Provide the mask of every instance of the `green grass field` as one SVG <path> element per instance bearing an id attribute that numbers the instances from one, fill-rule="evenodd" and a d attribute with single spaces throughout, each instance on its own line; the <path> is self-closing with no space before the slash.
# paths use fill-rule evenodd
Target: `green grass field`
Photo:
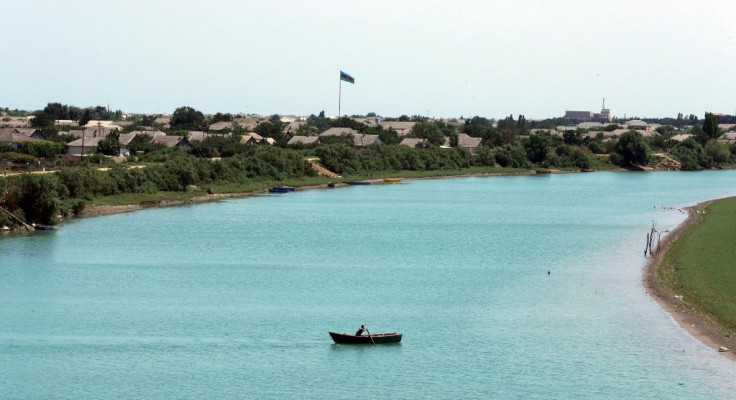
<path id="1" fill-rule="evenodd" d="M 665 256 L 659 271 L 660 279 L 676 294 L 681 294 L 686 302 L 693 307 L 710 315 L 731 332 L 736 332 L 736 197 L 715 201 L 706 208 L 704 213 L 699 213 L 695 222 L 684 230 L 671 247 Z"/>

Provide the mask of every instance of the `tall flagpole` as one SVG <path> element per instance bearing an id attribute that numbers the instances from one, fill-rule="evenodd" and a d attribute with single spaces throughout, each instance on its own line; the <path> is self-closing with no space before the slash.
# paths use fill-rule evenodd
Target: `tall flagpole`
<path id="1" fill-rule="evenodd" d="M 340 77 L 339 82 L 339 97 L 338 114 L 338 120 L 341 116 L 341 87 L 342 77 Z"/>

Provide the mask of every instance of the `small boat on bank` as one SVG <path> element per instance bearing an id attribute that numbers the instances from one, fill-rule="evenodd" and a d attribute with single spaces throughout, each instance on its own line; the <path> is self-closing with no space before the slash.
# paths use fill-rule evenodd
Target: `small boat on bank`
<path id="1" fill-rule="evenodd" d="M 39 231 L 49 231 L 54 230 L 54 227 L 52 226 L 43 225 L 39 225 L 35 224 L 37 225 L 33 225 L 34 230 Z"/>
<path id="2" fill-rule="evenodd" d="M 268 189 L 269 193 L 286 193 L 294 191 L 294 187 L 284 186 L 280 186 L 276 187 L 273 187 Z"/>
<path id="3" fill-rule="evenodd" d="M 372 183 L 369 181 L 347 181 L 343 183 L 345 183 L 349 185 L 369 185 Z"/>
<path id="4" fill-rule="evenodd" d="M 387 333 L 367 334 L 358 336 L 350 334 L 332 332 L 328 332 L 335 343 L 344 344 L 378 344 L 399 343 L 402 337 L 402 333 L 392 332 Z"/>
<path id="5" fill-rule="evenodd" d="M 404 180 L 403 179 L 403 178 L 385 178 L 382 180 L 386 183 L 398 183 Z"/>

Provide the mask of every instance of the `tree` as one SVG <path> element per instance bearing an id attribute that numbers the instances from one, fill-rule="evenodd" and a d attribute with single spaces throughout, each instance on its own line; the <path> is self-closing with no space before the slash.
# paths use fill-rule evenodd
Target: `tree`
<path id="1" fill-rule="evenodd" d="M 704 143 L 711 139 L 716 139 L 719 135 L 719 131 L 717 118 L 714 114 L 710 113 L 706 113 L 702 128 L 705 134 L 705 139 Z"/>
<path id="2" fill-rule="evenodd" d="M 58 212 L 59 202 L 56 189 L 57 183 L 56 177 L 49 175 L 22 174 L 21 179 L 21 186 L 20 206 L 28 222 L 38 222 L 44 224 L 52 224 L 56 222 L 56 216 Z"/>
<path id="3" fill-rule="evenodd" d="M 706 144 L 704 148 L 705 155 L 709 158 L 711 162 L 717 166 L 729 160 L 730 155 L 730 151 L 726 145 L 722 143 L 715 139 L 710 139 Z"/>
<path id="4" fill-rule="evenodd" d="M 34 116 L 30 123 L 31 127 L 38 128 L 42 128 L 52 126 L 55 124 L 56 118 L 54 115 L 43 111 L 38 111 L 33 114 Z"/>
<path id="5" fill-rule="evenodd" d="M 205 118 L 201 112 L 191 107 L 185 106 L 176 109 L 172 115 L 170 122 L 171 130 L 199 130 L 204 128 Z"/>
<path id="6" fill-rule="evenodd" d="M 518 117 L 517 124 L 516 123 L 517 129 L 517 133 L 521 135 L 525 135 L 529 134 L 529 126 L 525 116 L 520 114 Z"/>
<path id="7" fill-rule="evenodd" d="M 703 147 L 699 142 L 692 138 L 689 138 L 679 143 L 673 150 L 669 153 L 681 162 L 681 169 L 685 171 L 694 171 L 699 169 L 702 167 L 710 167 L 710 161 L 706 156 Z"/>
<path id="8" fill-rule="evenodd" d="M 60 103 L 48 103 L 46 107 L 42 111 L 55 116 L 55 119 L 64 120 L 70 119 L 69 116 L 69 110 L 67 105 L 63 105 Z"/>
<path id="9" fill-rule="evenodd" d="M 90 110 L 88 109 L 86 109 L 83 115 L 79 118 L 78 122 L 79 126 L 85 126 L 91 119 Z"/>
<path id="10" fill-rule="evenodd" d="M 261 136 L 273 138 L 279 146 L 285 147 L 287 142 L 288 142 L 288 138 L 284 135 L 283 131 L 285 124 L 279 121 L 265 121 L 267 122 L 262 122 L 255 127 L 255 132 Z"/>
<path id="11" fill-rule="evenodd" d="M 213 124 L 217 122 L 225 121 L 226 122 L 233 121 L 233 117 L 232 114 L 228 113 L 223 114 L 219 112 L 209 118 L 209 124 Z"/>
<path id="12" fill-rule="evenodd" d="M 391 128 L 387 129 L 382 129 L 379 127 L 377 128 L 372 128 L 367 131 L 373 134 L 374 130 L 381 130 L 377 132 L 377 133 L 381 142 L 387 145 L 396 144 L 400 143 L 401 139 L 399 138 L 398 134 L 395 130 Z"/>
<path id="13" fill-rule="evenodd" d="M 538 134 L 531 135 L 528 141 L 525 142 L 525 147 L 527 158 L 531 161 L 535 163 L 540 163 L 546 160 L 550 145 L 551 138 L 547 134 L 537 133 Z"/>
<path id="14" fill-rule="evenodd" d="M 642 164 L 647 164 L 650 157 L 650 149 L 645 139 L 641 133 L 634 131 L 628 131 L 621 135 L 615 147 L 615 152 L 621 156 L 622 158 L 623 165 Z"/>
<path id="15" fill-rule="evenodd" d="M 428 122 L 417 122 L 412 128 L 410 132 L 414 137 L 427 139 L 430 143 L 430 144 L 438 146 L 444 144 L 445 138 L 441 130 L 436 124 Z"/>
<path id="16" fill-rule="evenodd" d="M 102 139 L 98 143 L 97 152 L 100 153 L 111 156 L 118 156 L 120 151 L 119 132 L 116 130 L 114 130 L 109 133 Z"/>

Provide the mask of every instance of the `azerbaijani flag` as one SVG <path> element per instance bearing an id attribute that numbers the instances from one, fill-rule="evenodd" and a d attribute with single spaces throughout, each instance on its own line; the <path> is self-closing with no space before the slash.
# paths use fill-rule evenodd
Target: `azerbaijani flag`
<path id="1" fill-rule="evenodd" d="M 341 70 L 340 73 L 340 79 L 341 81 L 345 81 L 349 83 L 354 84 L 355 83 L 355 79 L 350 75 L 346 73 Z"/>

